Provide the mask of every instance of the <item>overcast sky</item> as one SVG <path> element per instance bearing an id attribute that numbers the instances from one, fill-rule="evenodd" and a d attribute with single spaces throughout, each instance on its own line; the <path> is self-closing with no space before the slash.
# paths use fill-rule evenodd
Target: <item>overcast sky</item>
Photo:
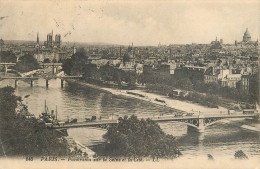
<path id="1" fill-rule="evenodd" d="M 133 42 L 136 45 L 158 45 L 159 42 L 166 45 L 170 44 L 197 43 L 208 43 L 216 38 L 223 38 L 224 43 L 234 43 L 235 40 L 241 41 L 244 31 L 248 28 L 253 40 L 259 39 L 260 23 L 260 0 L 245 1 L 231 1 L 229 0 L 220 2 L 216 0 L 207 2 L 190 0 L 182 1 L 145 1 L 141 2 L 137 1 L 128 2 L 118 1 L 69 1 L 20 1 L 0 0 L 0 38 L 11 40 L 36 40 L 37 31 L 39 32 L 41 41 L 46 41 L 46 34 L 53 30 L 54 34 L 58 33 L 62 35 L 62 41 L 95 42 L 102 42 L 126 45 Z"/>

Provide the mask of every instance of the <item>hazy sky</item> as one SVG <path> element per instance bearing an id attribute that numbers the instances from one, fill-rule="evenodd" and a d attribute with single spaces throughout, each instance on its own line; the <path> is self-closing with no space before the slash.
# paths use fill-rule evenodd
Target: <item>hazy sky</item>
<path id="1" fill-rule="evenodd" d="M 177 1 L 145 1 L 141 2 L 137 1 L 126 2 L 122 1 L 104 1 L 100 0 L 96 1 L 30 1 L 20 1 L 0 0 L 0 38 L 11 40 L 36 40 L 36 34 L 39 31 L 41 41 L 46 40 L 46 34 L 52 31 L 62 34 L 62 41 L 97 42 L 103 42 L 128 45 L 130 41 L 137 45 L 156 45 L 160 42 L 161 44 L 180 43 L 208 43 L 216 38 L 223 38 L 224 43 L 234 43 L 235 40 L 241 41 L 244 32 L 248 26 L 253 41 L 260 37 L 260 0 L 255 0 L 219 1 L 195 1 L 191 0 Z"/>

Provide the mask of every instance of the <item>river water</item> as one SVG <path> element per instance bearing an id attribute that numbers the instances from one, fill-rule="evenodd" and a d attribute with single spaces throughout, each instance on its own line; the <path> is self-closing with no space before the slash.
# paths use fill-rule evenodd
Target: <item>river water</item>
<path id="1" fill-rule="evenodd" d="M 30 87 L 30 81 L 19 81 L 16 90 L 16 94 L 22 97 L 24 104 L 28 105 L 29 111 L 38 117 L 44 109 L 44 103 L 46 99 L 49 110 L 55 110 L 56 104 L 58 108 L 58 119 L 66 121 L 69 118 L 76 118 L 80 121 L 82 121 L 87 117 L 91 117 L 92 115 L 101 116 L 105 118 L 116 118 L 127 115 L 130 116 L 134 114 L 140 117 L 147 117 L 158 116 L 163 113 L 164 115 L 173 114 L 174 110 L 163 106 L 157 105 L 131 98 L 122 97 L 99 91 L 95 89 L 80 86 L 73 83 L 65 83 L 64 88 L 60 88 L 60 79 L 53 79 L 49 81 L 49 87 L 45 88 L 45 80 L 39 79 L 34 82 L 34 87 Z M 242 149 L 250 158 L 255 158 L 260 159 L 260 139 L 259 132 L 254 132 L 245 130 L 240 127 L 244 124 L 250 124 L 250 121 L 239 119 L 241 120 L 225 120 L 215 124 L 206 128 L 204 133 L 188 132 L 186 125 L 180 124 L 177 122 L 160 123 L 160 127 L 167 133 L 177 137 L 177 140 L 182 153 L 187 158 L 193 158 L 196 156 L 206 156 L 210 154 L 214 156 L 225 156 L 233 159 L 235 151 Z M 91 128 L 77 128 L 68 130 L 69 135 L 84 145 L 91 146 L 103 142 L 102 135 L 107 131 L 103 129 Z M 8 85 L 14 87 L 14 80 L 4 80 L 0 82 L 0 88 Z M 26 94 L 30 97 L 25 98 Z"/>

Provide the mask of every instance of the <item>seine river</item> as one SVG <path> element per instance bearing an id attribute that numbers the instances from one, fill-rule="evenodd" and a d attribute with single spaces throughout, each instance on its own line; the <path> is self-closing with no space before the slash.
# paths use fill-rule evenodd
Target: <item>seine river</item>
<path id="1" fill-rule="evenodd" d="M 24 104 L 28 105 L 29 111 L 38 117 L 44 109 L 44 103 L 46 99 L 49 110 L 55 110 L 56 104 L 58 108 L 58 119 L 66 121 L 69 118 L 76 118 L 80 121 L 83 121 L 86 117 L 90 117 L 93 115 L 109 118 L 110 117 L 116 118 L 127 115 L 130 116 L 134 114 L 140 117 L 157 116 L 163 113 L 164 115 L 173 114 L 173 110 L 169 108 L 157 105 L 131 98 L 127 98 L 106 93 L 90 88 L 82 87 L 78 85 L 74 84 L 65 83 L 64 89 L 60 87 L 60 80 L 56 79 L 50 80 L 48 90 L 45 86 L 45 80 L 41 79 L 34 82 L 34 87 L 30 87 L 30 81 L 19 81 L 16 90 L 16 94 L 22 97 Z M 251 123 L 246 120 L 225 120 L 206 128 L 204 133 L 187 132 L 187 126 L 176 122 L 160 124 L 161 128 L 167 133 L 177 137 L 177 140 L 182 153 L 186 158 L 192 158 L 195 156 L 206 156 L 210 154 L 214 156 L 225 156 L 228 158 L 233 158 L 235 151 L 242 149 L 250 158 L 260 158 L 260 141 L 259 132 L 255 132 L 244 130 L 240 125 Z M 103 142 L 102 135 L 107 131 L 103 129 L 89 128 L 76 128 L 68 130 L 69 135 L 81 143 L 87 146 L 91 146 Z M 9 85 L 14 87 L 14 80 L 4 80 L 0 82 L 0 88 Z M 25 98 L 26 94 L 30 97 Z"/>

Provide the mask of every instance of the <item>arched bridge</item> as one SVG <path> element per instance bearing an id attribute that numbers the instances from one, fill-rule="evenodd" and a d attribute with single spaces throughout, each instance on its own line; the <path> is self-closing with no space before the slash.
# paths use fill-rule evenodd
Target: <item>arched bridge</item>
<path id="1" fill-rule="evenodd" d="M 15 87 L 17 87 L 17 81 L 20 80 L 29 80 L 31 81 L 30 85 L 31 83 L 31 87 L 33 87 L 33 81 L 36 80 L 41 79 L 45 79 L 46 81 L 46 87 L 48 87 L 49 83 L 47 82 L 51 79 L 61 79 L 61 87 L 63 87 L 64 81 L 66 79 L 71 79 L 82 78 L 82 75 L 78 76 L 57 76 L 41 77 L 4 77 L 6 76 L 0 77 L 0 81 L 6 79 L 14 79 L 15 81 Z"/>
<path id="2" fill-rule="evenodd" d="M 196 129 L 200 132 L 203 132 L 205 128 L 206 127 L 212 125 L 221 120 L 226 119 L 237 119 L 242 118 L 240 119 L 249 118 L 259 119 L 259 115 L 258 113 L 248 114 L 244 114 L 240 113 L 242 114 L 223 115 L 196 115 L 198 116 L 192 115 L 194 116 L 175 117 L 169 118 L 171 117 L 164 117 L 152 118 L 153 121 L 160 122 L 166 122 L 175 121 L 187 124 L 187 125 Z"/>
<path id="3" fill-rule="evenodd" d="M 57 72 L 58 67 L 62 66 L 64 64 L 60 63 L 40 63 L 39 66 L 41 66 L 43 68 L 52 67 L 52 73 L 55 74 L 53 73 Z"/>
<path id="4" fill-rule="evenodd" d="M 155 118 L 150 119 L 158 123 L 175 121 L 179 122 L 184 123 L 200 132 L 204 132 L 205 127 L 209 126 L 221 120 L 226 119 L 238 118 L 239 119 L 252 118 L 256 119 L 260 118 L 258 113 L 253 113 L 255 114 L 243 114 L 223 115 L 208 115 L 204 116 L 200 115 L 196 116 L 174 117 L 163 117 L 163 116 Z M 105 128 L 110 125 L 113 124 L 117 124 L 119 120 L 96 120 L 98 121 L 84 122 L 79 122 L 71 124 L 54 125 L 50 124 L 49 128 L 54 129 L 60 129 L 86 127 L 98 127 Z"/>

